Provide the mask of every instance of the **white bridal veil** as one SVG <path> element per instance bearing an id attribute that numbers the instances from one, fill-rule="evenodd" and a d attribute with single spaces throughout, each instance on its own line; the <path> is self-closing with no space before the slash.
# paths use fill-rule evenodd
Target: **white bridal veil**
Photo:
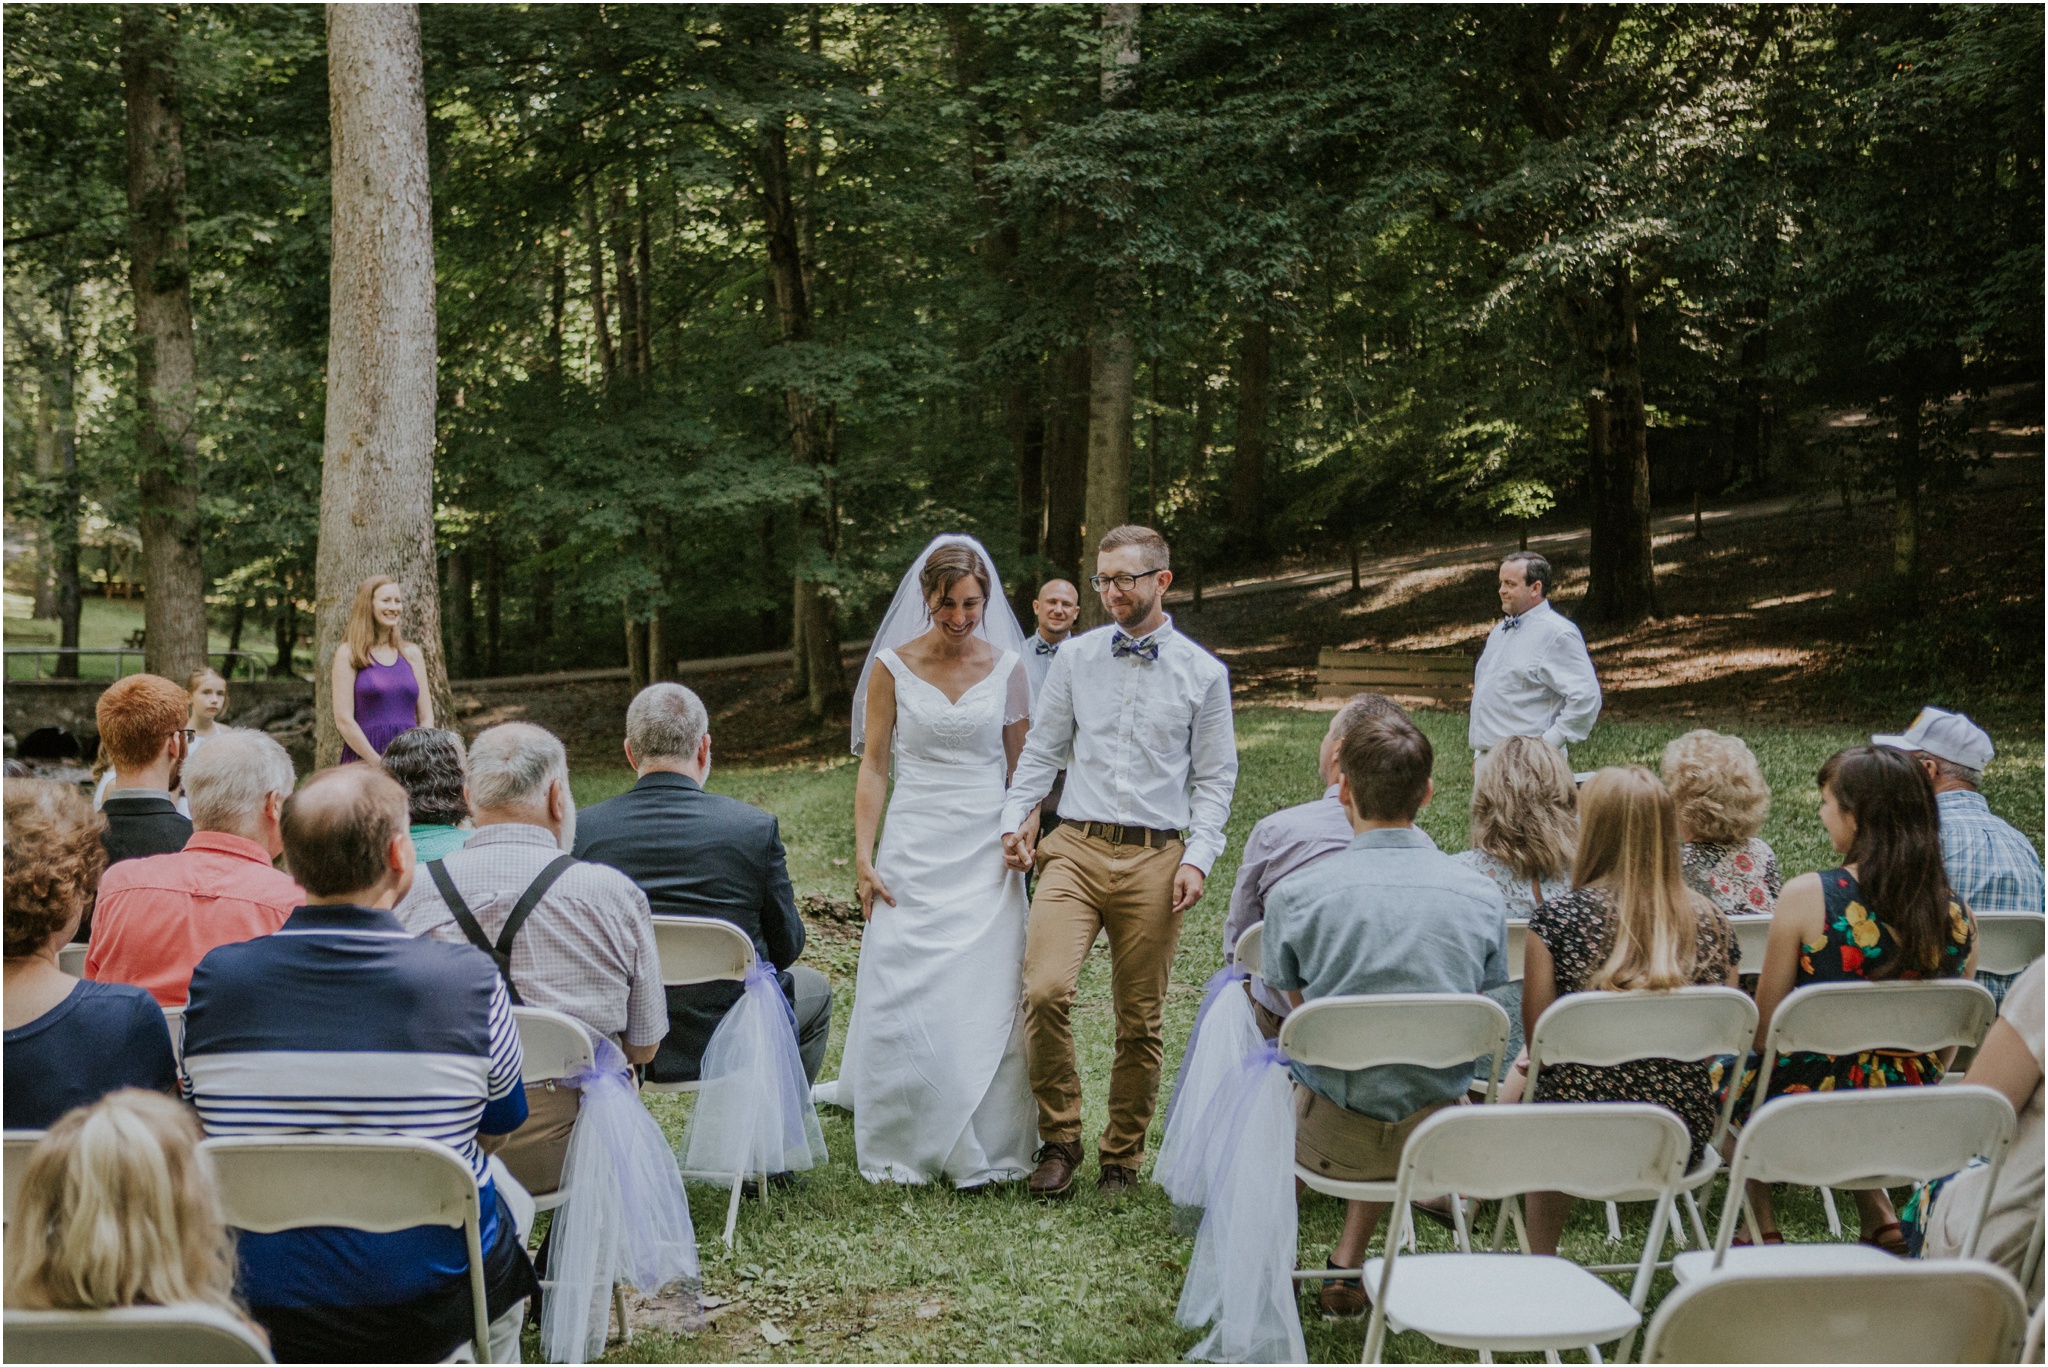
<path id="1" fill-rule="evenodd" d="M 936 536 L 915 559 L 905 573 L 869 647 L 852 703 L 852 751 L 861 753 L 865 738 L 865 717 L 870 680 L 882 650 L 899 648 L 927 631 L 932 624 L 919 580 L 929 557 L 940 546 L 960 543 L 973 550 L 987 567 L 992 581 L 978 633 L 1000 653 L 1007 650 L 1021 657 L 1025 643 L 1024 634 L 1004 594 L 993 558 L 973 536 L 949 533 Z M 1014 689 L 1006 706 L 1005 726 L 1028 716 L 1028 689 L 1020 697 Z"/>

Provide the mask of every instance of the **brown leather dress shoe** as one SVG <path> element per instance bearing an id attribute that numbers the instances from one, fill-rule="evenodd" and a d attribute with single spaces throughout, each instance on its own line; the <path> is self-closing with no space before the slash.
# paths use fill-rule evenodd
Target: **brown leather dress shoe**
<path id="1" fill-rule="evenodd" d="M 1325 1281 L 1319 1294 L 1319 1305 L 1325 1319 L 1355 1319 L 1365 1314 L 1370 1306 L 1370 1300 L 1363 1287 L 1362 1277 L 1353 1279 Z M 1332 1259 L 1327 1265 L 1332 1268 L 1339 1267 Z"/>
<path id="2" fill-rule="evenodd" d="M 1075 1173 L 1082 1161 L 1082 1151 L 1079 1142 L 1049 1142 L 1041 1145 L 1036 1154 L 1037 1167 L 1027 1182 L 1027 1191 L 1033 1196 L 1045 1199 L 1063 1199 L 1071 1194 Z"/>
<path id="3" fill-rule="evenodd" d="M 1100 1165 L 1100 1173 L 1096 1186 L 1098 1196 L 1111 1201 L 1118 1200 L 1138 1185 L 1138 1174 L 1135 1168 L 1103 1161 Z"/>

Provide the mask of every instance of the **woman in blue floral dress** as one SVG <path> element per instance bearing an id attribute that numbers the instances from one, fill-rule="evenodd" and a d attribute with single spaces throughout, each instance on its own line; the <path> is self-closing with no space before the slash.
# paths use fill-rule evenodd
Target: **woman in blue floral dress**
<path id="1" fill-rule="evenodd" d="M 1975 922 L 1948 889 L 1942 863 L 1938 817 L 1932 787 L 1921 767 L 1896 750 L 1860 745 L 1837 753 L 1819 770 L 1820 818 L 1844 864 L 1837 868 L 1802 876 L 1787 885 L 1777 907 L 1757 992 L 1760 1023 L 1756 1046 L 1760 1051 L 1774 1011 L 1790 992 L 1813 983 L 1969 977 L 1975 971 Z M 1938 1083 L 1948 1060 L 1942 1055 L 1878 1050 L 1849 1055 L 1781 1054 L 1773 1066 L 1768 1095 L 1882 1086 L 1908 1086 Z M 1885 1192 L 1856 1192 L 1864 1242 L 1903 1254 L 1905 1243 Z M 1768 1186 L 1751 1183 L 1751 1197 L 1765 1242 L 1779 1242 Z M 1742 1086 L 1752 1086 L 1755 1057 Z"/>

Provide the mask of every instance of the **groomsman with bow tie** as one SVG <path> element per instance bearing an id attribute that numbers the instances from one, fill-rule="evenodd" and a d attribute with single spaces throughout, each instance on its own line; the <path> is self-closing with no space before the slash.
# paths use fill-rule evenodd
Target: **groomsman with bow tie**
<path id="1" fill-rule="evenodd" d="M 1228 673 L 1223 664 L 1177 631 L 1162 606 L 1172 578 L 1168 544 L 1151 528 L 1123 526 L 1102 537 L 1092 586 L 1115 623 L 1074 637 L 1059 648 L 1035 703 L 1031 729 L 1002 809 L 1005 859 L 1013 869 L 1038 869 L 1026 936 L 1024 986 L 1026 1063 L 1038 1105 L 1040 1147 L 1027 1189 L 1044 1199 L 1067 1196 L 1082 1161 L 1082 1100 L 1069 1016 L 1083 965 L 1100 930 L 1109 935 L 1116 1042 L 1096 1190 L 1113 1199 L 1135 1187 L 1163 1061 L 1163 1005 L 1184 912 L 1201 898 L 1207 873 L 1221 852 L 1237 767 Z M 1035 811 L 1062 767 L 1068 772 L 1058 811 L 1063 823 L 1039 845 Z"/>
<path id="2" fill-rule="evenodd" d="M 1023 658 L 1033 698 L 1037 697 L 1059 649 L 1069 638 L 1079 610 L 1078 592 L 1075 585 L 1063 579 L 1052 579 L 1042 585 L 1031 605 L 1037 624 L 1037 631 L 1026 639 Z"/>
<path id="3" fill-rule="evenodd" d="M 1554 610 L 1549 600 L 1553 580 L 1551 564 L 1538 553 L 1523 551 L 1508 555 L 1499 568 L 1498 591 L 1503 617 L 1493 628 L 1475 671 L 1468 735 L 1476 766 L 1488 751 L 1512 735 L 1536 737 L 1562 750 L 1587 738 L 1599 714 L 1602 700 L 1599 681 L 1577 625 Z"/>

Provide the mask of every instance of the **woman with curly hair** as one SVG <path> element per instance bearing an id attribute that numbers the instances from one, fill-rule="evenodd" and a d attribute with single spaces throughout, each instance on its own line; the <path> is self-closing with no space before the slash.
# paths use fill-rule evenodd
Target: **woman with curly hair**
<path id="1" fill-rule="evenodd" d="M 185 1106 L 153 1092 L 123 1088 L 62 1117 L 29 1157 L 6 1234 L 5 1304 L 9 1310 L 98 1310 L 134 1306 L 207 1305 L 249 1320 L 234 1298 L 235 1258 L 196 1119 Z"/>
<path id="2" fill-rule="evenodd" d="M 1754 754 L 1740 738 L 1700 728 L 1669 742 L 1662 756 L 1662 776 L 1677 805 L 1682 840 L 1682 869 L 1686 883 L 1730 915 L 1772 914 L 1783 884 L 1774 850 L 1758 836 L 1768 815 L 1771 794 Z"/>
<path id="3" fill-rule="evenodd" d="M 138 986 L 77 980 L 60 970 L 57 955 L 71 940 L 93 899 L 108 857 L 100 839 L 106 822 L 77 787 L 44 779 L 8 781 L 4 797 L 4 1048 L 0 1048 L 0 1073 L 4 1073 L 4 1122 L 7 1129 L 43 1129 L 67 1112 L 124 1086 L 171 1092 L 176 1088 L 175 1062 L 165 1017 L 149 993 Z"/>
<path id="4" fill-rule="evenodd" d="M 436 860 L 461 847 L 473 830 L 465 789 L 466 752 L 460 734 L 441 728 L 413 727 L 392 738 L 382 757 L 385 770 L 408 791 L 410 834 L 418 861 Z"/>
<path id="5" fill-rule="evenodd" d="M 1974 972 L 1977 952 L 1974 920 L 1949 889 L 1943 865 L 1938 812 L 1931 780 L 1917 763 L 1900 751 L 1863 744 L 1840 751 L 1825 761 L 1816 778 L 1822 795 L 1818 815 L 1843 865 L 1794 879 L 1785 889 L 1773 921 L 1756 993 L 1760 1021 L 1754 1049 L 1762 1050 L 1773 1014 L 1790 992 L 1813 983 L 1966 977 Z M 1938 1084 L 1954 1050 L 1932 1055 L 1879 1050 L 1839 1056 L 1805 1053 L 1782 1054 L 1774 1062 L 1769 1094 Z M 1856 1191 L 1864 1242 L 1903 1255 L 1908 1245 L 1885 1191 Z M 1751 1183 L 1750 1196 L 1764 1242 L 1780 1242 L 1768 1186 Z"/>

